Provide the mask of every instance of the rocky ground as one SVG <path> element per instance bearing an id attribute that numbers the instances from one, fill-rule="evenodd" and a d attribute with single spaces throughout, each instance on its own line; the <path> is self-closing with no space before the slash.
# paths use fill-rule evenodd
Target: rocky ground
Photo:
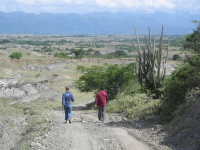
<path id="1" fill-rule="evenodd" d="M 39 122 L 33 125 L 30 121 L 31 120 L 30 116 L 31 112 L 24 112 L 26 115 L 25 119 L 23 116 L 17 118 L 13 120 L 12 116 L 0 124 L 1 126 L 1 141 L 0 143 L 2 150 L 12 150 L 31 149 L 38 150 L 42 149 L 53 150 L 76 150 L 80 149 L 95 150 L 198 150 L 198 147 L 193 147 L 190 145 L 184 147 L 180 147 L 180 145 L 175 146 L 176 141 L 181 141 L 180 139 L 184 140 L 180 136 L 176 136 L 177 132 L 172 128 L 163 125 L 159 125 L 155 123 L 149 123 L 141 121 L 128 121 L 124 118 L 119 116 L 119 114 L 107 114 L 107 120 L 103 123 L 97 120 L 97 110 L 86 110 L 85 105 L 73 105 L 73 116 L 72 123 L 68 124 L 64 123 L 64 110 L 60 107 L 56 107 L 50 111 L 45 112 L 49 114 Z M 13 122 L 17 125 L 10 128 L 5 124 L 7 124 Z"/>
<path id="2" fill-rule="evenodd" d="M 86 110 L 84 106 L 73 106 L 73 119 L 71 124 L 64 123 L 64 112 L 62 109 L 58 109 L 51 112 L 51 115 L 54 116 L 52 122 L 51 131 L 47 132 L 41 137 L 36 138 L 34 142 L 30 143 L 34 150 L 38 149 L 71 150 L 85 149 L 90 150 L 149 150 L 153 149 L 158 150 L 171 150 L 168 146 L 160 144 L 160 142 L 165 135 L 160 136 L 156 135 L 157 130 L 153 129 L 146 129 L 147 126 L 141 122 L 124 121 L 119 115 L 115 114 L 107 114 L 106 122 L 103 123 L 97 120 L 97 111 Z"/>
<path id="3" fill-rule="evenodd" d="M 74 105 L 73 108 L 73 117 L 72 124 L 68 124 L 64 123 L 64 112 L 61 108 L 56 110 L 52 111 L 50 116 L 53 116 L 51 123 L 51 130 L 45 133 L 41 138 L 39 137 L 33 142 L 31 144 L 32 148 L 36 150 L 36 149 L 41 148 L 39 149 L 68 150 L 86 149 L 89 150 L 199 150 L 198 146 L 192 146 L 192 144 L 184 144 L 184 139 L 180 137 L 179 133 L 174 129 L 163 125 L 159 125 L 156 123 L 150 123 L 142 121 L 128 121 L 124 118 L 119 116 L 119 114 L 107 114 L 107 118 L 105 122 L 101 123 L 97 118 L 97 110 L 86 110 L 86 107 L 83 105 Z M 176 142 L 182 142 L 182 146 Z M 186 141 L 189 138 L 185 137 Z M 181 135 L 185 136 L 183 132 Z M 198 136 L 198 133 L 195 134 Z"/>

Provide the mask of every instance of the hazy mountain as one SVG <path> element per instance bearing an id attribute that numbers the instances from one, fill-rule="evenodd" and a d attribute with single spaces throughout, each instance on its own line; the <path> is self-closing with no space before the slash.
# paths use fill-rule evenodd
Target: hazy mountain
<path id="1" fill-rule="evenodd" d="M 148 27 L 150 27 L 152 31 L 152 34 L 160 34 L 161 30 L 161 26 L 164 25 L 165 29 L 165 34 L 170 35 L 181 35 L 191 33 L 195 26 L 196 25 L 190 21 L 199 20 L 200 15 L 190 14 L 185 12 L 181 12 L 173 14 L 160 12 L 148 14 L 120 13 L 122 12 L 114 13 L 104 12 L 100 13 L 94 12 L 95 13 L 81 14 L 70 13 L 68 14 L 55 14 L 45 13 L 37 14 L 17 12 L 10 13 L 6 13 L 0 12 L 0 34 L 134 34 L 134 29 L 135 27 L 139 34 L 146 34 L 148 31 Z"/>

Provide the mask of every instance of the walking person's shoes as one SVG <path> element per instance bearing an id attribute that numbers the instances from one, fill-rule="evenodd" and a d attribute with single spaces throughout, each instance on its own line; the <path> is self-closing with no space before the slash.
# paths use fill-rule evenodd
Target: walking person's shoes
<path id="1" fill-rule="evenodd" d="M 71 124 L 71 119 L 69 119 L 69 123 Z"/>

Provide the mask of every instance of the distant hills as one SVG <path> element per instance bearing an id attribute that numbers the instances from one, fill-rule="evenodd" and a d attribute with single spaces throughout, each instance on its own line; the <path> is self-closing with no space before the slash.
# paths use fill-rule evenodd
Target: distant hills
<path id="1" fill-rule="evenodd" d="M 56 14 L 46 13 L 36 14 L 30 13 L 16 12 L 8 13 L 0 12 L 0 34 L 40 34 L 44 35 L 49 34 L 59 34 L 63 35 L 66 34 L 71 35 L 94 34 L 104 34 L 108 35 L 115 34 L 134 34 L 134 28 L 136 28 L 138 34 L 147 34 L 149 26 L 152 30 L 152 34 L 161 34 L 161 26 L 164 25 L 165 31 L 165 35 L 184 35 L 192 32 L 196 25 L 190 21 L 199 20 L 200 15 L 194 14 L 190 14 L 186 12 L 181 12 L 173 14 L 171 13 L 165 13 L 159 12 L 147 14 L 139 13 L 125 13 L 119 12 L 115 13 L 105 12 L 96 12 L 84 14 L 77 14 L 73 13 L 65 14 Z"/>

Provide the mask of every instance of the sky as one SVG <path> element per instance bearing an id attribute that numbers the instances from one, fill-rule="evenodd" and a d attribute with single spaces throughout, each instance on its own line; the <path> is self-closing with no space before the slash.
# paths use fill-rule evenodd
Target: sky
<path id="1" fill-rule="evenodd" d="M 183 11 L 185 11 L 188 13 L 196 14 L 200 14 L 200 0 L 0 0 L 0 12 L 16 12 L 37 13 L 35 14 L 44 13 L 77 13 L 82 14 L 92 12 L 101 12 L 105 11 L 110 12 L 119 12 L 117 11 L 123 12 L 146 13 L 151 13 L 159 11 L 165 12 L 172 13 Z"/>

